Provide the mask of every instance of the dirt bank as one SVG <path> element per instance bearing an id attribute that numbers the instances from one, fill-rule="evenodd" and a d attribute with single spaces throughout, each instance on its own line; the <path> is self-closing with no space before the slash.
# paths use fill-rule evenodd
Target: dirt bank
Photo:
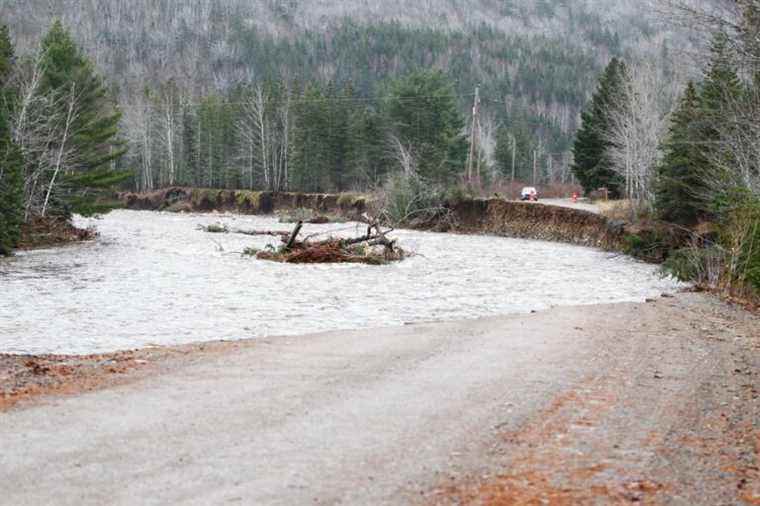
<path id="1" fill-rule="evenodd" d="M 457 202 L 452 205 L 454 216 L 454 230 L 458 232 L 473 233 L 484 233 L 509 237 L 562 242 L 611 250 L 622 250 L 626 233 L 624 223 L 611 222 L 601 215 L 583 210 L 564 207 L 522 202 L 508 201 L 501 199 L 478 199 Z"/>
<path id="2" fill-rule="evenodd" d="M 209 345 L 161 351 L 158 360 L 125 373 L 131 380 L 80 396 L 46 397 L 41 404 L 28 399 L 0 415 L 0 493 L 9 504 L 133 504 L 137 502 L 204 504 L 568 504 L 756 504 L 760 501 L 759 462 L 760 320 L 754 315 L 701 294 L 682 294 L 650 303 L 557 308 L 541 313 L 479 320 Z"/>
<path id="3" fill-rule="evenodd" d="M 96 237 L 97 233 L 93 230 L 80 229 L 76 227 L 68 220 L 56 217 L 49 217 L 45 218 L 36 218 L 31 221 L 22 225 L 21 232 L 21 237 L 17 249 L 24 250 L 58 247 L 63 245 L 90 240 Z"/>
<path id="4" fill-rule="evenodd" d="M 624 249 L 627 232 L 623 222 L 610 221 L 596 213 L 564 206 L 540 205 L 494 198 L 490 199 L 470 199 L 453 202 L 448 205 L 452 215 L 443 221 L 437 220 L 412 224 L 412 228 L 468 233 L 492 234 L 501 236 L 562 242 L 616 251 Z M 179 188 L 170 188 L 164 190 L 141 194 L 127 193 L 119 196 L 127 208 L 137 210 L 163 210 L 179 212 L 193 212 L 226 211 L 247 214 L 268 214 L 273 212 L 302 208 L 354 218 L 359 216 L 372 205 L 365 196 L 350 194 L 337 195 L 325 194 L 280 193 Z"/>
<path id="5" fill-rule="evenodd" d="M 339 213 L 348 216 L 358 216 L 366 210 L 367 204 L 365 196 L 350 194 L 313 194 L 281 192 L 280 193 L 242 190 L 225 190 L 174 187 L 147 193 L 122 193 L 117 197 L 128 209 L 139 210 L 185 212 L 234 212 L 244 214 L 270 214 L 277 210 L 310 209 L 324 212 Z"/>

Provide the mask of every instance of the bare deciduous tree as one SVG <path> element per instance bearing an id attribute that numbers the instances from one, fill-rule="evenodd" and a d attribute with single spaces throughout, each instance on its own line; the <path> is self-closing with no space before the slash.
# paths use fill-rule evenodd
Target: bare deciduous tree
<path id="1" fill-rule="evenodd" d="M 647 62 L 643 62 L 631 68 L 623 92 L 612 105 L 609 115 L 609 130 L 605 133 L 610 146 L 607 153 L 612 169 L 624 177 L 626 197 L 641 207 L 649 207 L 654 199 L 653 185 L 655 177 L 656 166 L 660 155 L 660 144 L 667 132 L 669 116 L 673 109 L 680 89 L 680 80 L 663 74 L 662 66 Z"/>
<path id="2" fill-rule="evenodd" d="M 43 73 L 42 63 L 44 55 L 40 51 L 27 65 L 19 65 L 13 78 L 20 97 L 19 102 L 11 118 L 11 128 L 13 138 L 20 148 L 24 158 L 24 199 L 25 219 L 29 219 L 33 214 L 46 215 L 51 198 L 60 180 L 61 173 L 68 174 L 76 168 L 76 154 L 69 142 L 76 134 L 73 129 L 78 112 L 78 91 L 73 84 L 69 91 L 58 93 L 51 91 L 43 93 L 40 86 Z"/>
<path id="3" fill-rule="evenodd" d="M 242 113 L 236 125 L 239 142 L 239 159 L 243 161 L 243 177 L 252 189 L 255 184 L 255 172 L 260 177 L 265 187 L 272 191 L 281 191 L 287 189 L 289 180 L 290 144 L 292 129 L 291 93 L 289 89 L 284 90 L 281 97 L 275 98 L 271 96 L 259 85 L 249 92 L 242 106 Z"/>

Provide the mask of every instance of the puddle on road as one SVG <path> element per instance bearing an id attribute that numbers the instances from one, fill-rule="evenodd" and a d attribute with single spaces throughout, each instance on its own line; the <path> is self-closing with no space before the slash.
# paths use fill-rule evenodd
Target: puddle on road
<path id="1" fill-rule="evenodd" d="M 593 249 L 553 243 L 491 237 L 401 231 L 393 232 L 404 248 L 420 254 L 397 264 L 379 267 L 362 265 L 284 265 L 243 257 L 238 253 L 250 245 L 262 248 L 278 239 L 227 234 L 207 234 L 195 228 L 220 221 L 236 228 L 289 230 L 293 225 L 279 224 L 275 218 L 233 215 L 183 215 L 119 210 L 100 219 L 77 219 L 78 226 L 96 226 L 101 235 L 95 242 L 58 249 L 29 252 L 0 262 L 0 352 L 90 354 L 157 345 L 171 345 L 213 340 L 232 340 L 279 335 L 294 335 L 329 330 L 393 326 L 410 322 L 465 319 L 545 309 L 551 306 L 637 301 L 679 288 L 677 282 L 659 277 L 657 267 Z M 328 233 L 351 235 L 362 232 L 356 223 L 305 226 L 305 234 Z"/>

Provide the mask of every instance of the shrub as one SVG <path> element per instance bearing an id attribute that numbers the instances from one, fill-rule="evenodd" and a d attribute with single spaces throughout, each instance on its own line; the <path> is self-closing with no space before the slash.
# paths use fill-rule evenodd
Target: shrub
<path id="1" fill-rule="evenodd" d="M 398 173 L 390 176 L 381 190 L 377 200 L 381 207 L 383 213 L 389 221 L 395 224 L 408 224 L 413 221 L 420 220 L 429 220 L 445 212 L 446 191 L 442 188 L 427 181 L 418 175 Z"/>
<path id="2" fill-rule="evenodd" d="M 663 273 L 672 275 L 681 281 L 688 281 L 711 287 L 718 287 L 724 272 L 725 258 L 725 253 L 723 249 L 716 245 L 701 247 L 695 245 L 673 251 L 662 266 Z"/>
<path id="3" fill-rule="evenodd" d="M 242 210 L 258 210 L 260 206 L 261 192 L 248 191 L 244 190 L 242 191 L 237 191 L 235 195 L 237 207 Z"/>
<path id="4" fill-rule="evenodd" d="M 344 208 L 349 208 L 355 206 L 362 196 L 356 194 L 348 193 L 341 193 L 338 199 L 337 203 L 339 207 Z"/>
<path id="5" fill-rule="evenodd" d="M 668 255 L 671 249 L 668 245 L 668 242 L 661 231 L 653 229 L 647 229 L 640 233 L 625 235 L 623 250 L 626 254 L 645 261 L 657 263 L 662 262 Z"/>
<path id="6" fill-rule="evenodd" d="M 720 241 L 727 253 L 727 280 L 732 287 L 743 289 L 749 288 L 760 295 L 760 199 L 756 196 L 746 196 L 732 209 L 726 213 L 720 229 Z"/>

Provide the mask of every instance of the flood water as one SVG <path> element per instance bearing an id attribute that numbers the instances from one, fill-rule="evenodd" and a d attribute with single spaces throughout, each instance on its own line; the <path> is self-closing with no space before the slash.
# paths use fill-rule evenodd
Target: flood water
<path id="1" fill-rule="evenodd" d="M 490 237 L 399 231 L 393 233 L 403 247 L 418 254 L 400 263 L 386 266 L 344 265 L 287 265 L 257 260 L 238 254 L 247 246 L 263 247 L 280 239 L 227 234 L 210 234 L 197 230 L 197 226 L 221 222 L 235 228 L 289 230 L 293 225 L 278 224 L 275 218 L 231 215 L 182 215 L 119 210 L 100 219 L 76 219 L 79 226 L 95 226 L 101 234 L 97 241 L 59 249 L 28 252 L 0 262 L 0 352 L 83 354 L 215 340 L 231 340 L 364 327 L 383 327 L 423 321 L 456 320 L 539 310 L 554 306 L 643 300 L 678 288 L 676 281 L 659 277 L 656 267 L 593 249 L 551 243 Z M 355 224 L 305 226 L 305 234 L 355 235 L 364 231 Z"/>

